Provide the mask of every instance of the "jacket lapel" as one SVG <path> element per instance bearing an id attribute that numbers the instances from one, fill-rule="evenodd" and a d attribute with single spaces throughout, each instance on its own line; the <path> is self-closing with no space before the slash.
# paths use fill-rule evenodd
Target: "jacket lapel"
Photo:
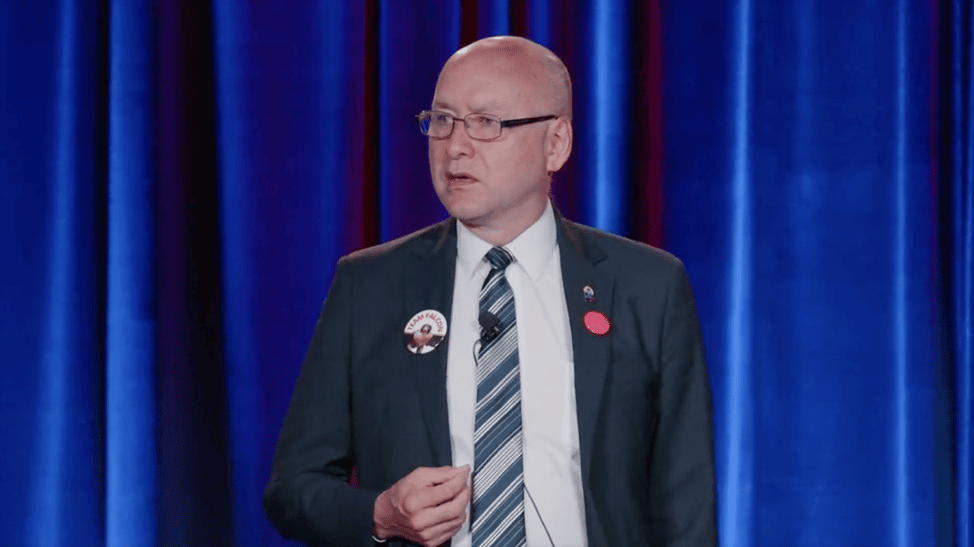
<path id="1" fill-rule="evenodd" d="M 596 424 L 602 399 L 605 378 L 609 360 L 611 330 L 605 336 L 598 336 L 588 331 L 583 321 L 586 312 L 593 311 L 601 312 L 611 323 L 614 282 L 614 277 L 598 270 L 595 266 L 606 258 L 600 248 L 583 244 L 581 232 L 570 222 L 563 219 L 556 213 L 563 282 L 571 331 L 574 357 L 574 368 L 577 416 L 581 457 L 581 468 L 583 483 L 589 484 L 589 475 L 591 471 L 592 449 L 595 438 Z M 593 302 L 587 302 L 582 290 L 589 286 L 594 292 L 595 298 Z"/>
<path id="2" fill-rule="evenodd" d="M 447 328 L 446 338 L 431 352 L 421 355 L 408 355 L 408 360 L 414 382 L 417 389 L 434 461 L 433 466 L 449 465 L 452 460 L 449 431 L 446 391 L 446 372 L 448 349 L 451 338 L 451 314 L 457 251 L 455 220 L 449 219 L 441 223 L 424 238 L 423 244 L 416 246 L 416 258 L 411 264 L 411 271 L 401 272 L 401 278 L 408 286 L 404 286 L 404 314 L 407 319 L 419 312 L 430 309 L 439 311 L 446 318 Z"/>

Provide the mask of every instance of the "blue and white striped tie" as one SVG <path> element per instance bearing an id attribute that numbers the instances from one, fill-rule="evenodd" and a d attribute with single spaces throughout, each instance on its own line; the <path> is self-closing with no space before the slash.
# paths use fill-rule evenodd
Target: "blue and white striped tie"
<path id="1" fill-rule="evenodd" d="M 473 547 L 512 547 L 526 545 L 524 516 L 521 403 L 517 330 L 513 293 L 503 271 L 512 261 L 512 256 L 502 248 L 494 247 L 483 258 L 492 266 L 480 293 L 480 313 L 488 312 L 499 318 L 499 334 L 479 348 L 477 368 L 477 399 L 475 415 L 474 445 L 475 459 L 473 485 L 473 503 L 471 514 Z"/>

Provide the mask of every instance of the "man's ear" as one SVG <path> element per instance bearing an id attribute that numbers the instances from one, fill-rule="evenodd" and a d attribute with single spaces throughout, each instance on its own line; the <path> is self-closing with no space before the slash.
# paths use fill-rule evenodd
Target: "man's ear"
<path id="1" fill-rule="evenodd" d="M 573 132 L 570 120 L 564 116 L 560 116 L 550 124 L 546 136 L 545 150 L 546 158 L 546 169 L 550 174 L 559 171 L 569 157 L 572 149 L 573 137 Z"/>

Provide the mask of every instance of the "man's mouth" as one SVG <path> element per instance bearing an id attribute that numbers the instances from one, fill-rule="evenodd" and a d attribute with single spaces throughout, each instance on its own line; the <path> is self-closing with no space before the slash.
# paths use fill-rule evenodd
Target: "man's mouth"
<path id="1" fill-rule="evenodd" d="M 446 177 L 449 182 L 462 183 L 467 183 L 474 182 L 478 180 L 468 173 L 464 172 L 447 172 Z"/>

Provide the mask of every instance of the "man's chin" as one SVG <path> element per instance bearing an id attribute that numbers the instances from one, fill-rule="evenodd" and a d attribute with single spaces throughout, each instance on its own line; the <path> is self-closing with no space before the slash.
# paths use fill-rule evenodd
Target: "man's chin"
<path id="1" fill-rule="evenodd" d="M 447 212 L 453 217 L 459 220 L 469 226 L 478 224 L 486 216 L 486 212 L 483 206 L 467 202 L 455 202 L 446 206 Z"/>

